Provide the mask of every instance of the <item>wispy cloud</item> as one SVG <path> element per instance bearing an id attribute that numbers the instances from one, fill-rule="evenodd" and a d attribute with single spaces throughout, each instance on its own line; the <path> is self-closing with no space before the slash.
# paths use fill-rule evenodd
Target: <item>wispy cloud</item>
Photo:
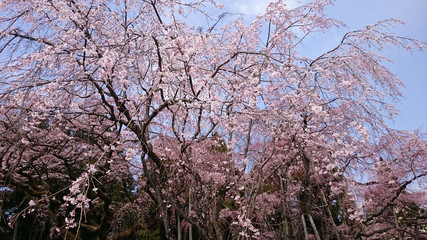
<path id="1" fill-rule="evenodd" d="M 236 12 L 244 14 L 248 16 L 253 16 L 258 15 L 263 13 L 270 2 L 274 2 L 271 0 L 235 0 L 231 6 L 232 10 L 236 11 Z M 293 8 L 299 5 L 297 0 L 287 0 L 285 2 L 289 8 Z"/>

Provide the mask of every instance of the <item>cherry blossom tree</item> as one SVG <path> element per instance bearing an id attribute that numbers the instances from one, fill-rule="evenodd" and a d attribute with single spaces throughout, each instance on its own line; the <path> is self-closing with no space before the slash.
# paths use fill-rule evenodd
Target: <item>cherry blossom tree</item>
<path id="1" fill-rule="evenodd" d="M 16 239 L 245 239 L 423 239 L 427 235 L 425 181 L 427 173 L 427 144 L 424 133 L 411 133 L 390 129 L 385 122 L 397 113 L 392 106 L 399 99 L 402 83 L 383 64 L 389 60 L 379 54 L 383 48 L 396 47 L 406 50 L 424 50 L 425 43 L 393 34 L 390 29 L 401 22 L 394 19 L 384 20 L 363 29 L 346 33 L 335 47 L 314 58 L 300 55 L 301 46 L 307 36 L 341 26 L 340 22 L 326 17 L 324 11 L 333 1 L 320 0 L 295 8 L 287 8 L 285 0 L 269 4 L 265 12 L 249 23 L 226 12 L 217 18 L 209 15 L 209 9 L 223 7 L 214 1 L 116 0 L 42 0 L 5 0 L 0 3 L 0 156 L 1 234 Z M 207 25 L 195 25 L 187 20 L 190 15 L 207 19 Z"/>

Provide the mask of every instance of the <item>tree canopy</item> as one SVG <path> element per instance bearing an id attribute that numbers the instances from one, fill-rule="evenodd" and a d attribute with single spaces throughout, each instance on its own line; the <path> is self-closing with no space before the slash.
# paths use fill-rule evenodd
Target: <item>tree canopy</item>
<path id="1" fill-rule="evenodd" d="M 209 9 L 223 7 L 214 1 L 152 0 L 2 0 L 0 7 L 0 237 L 17 239 L 365 239 L 427 239 L 427 201 L 425 189 L 427 170 L 427 144 L 424 133 L 399 131 L 389 128 L 385 122 L 398 112 L 393 108 L 400 95 L 401 81 L 383 65 L 388 60 L 379 53 L 385 47 L 424 50 L 424 42 L 393 34 L 390 29 L 401 21 L 390 19 L 345 34 L 335 47 L 314 58 L 305 57 L 299 51 L 307 36 L 343 25 L 323 13 L 332 0 L 319 0 L 294 8 L 288 8 L 283 0 L 269 4 L 265 12 L 248 24 L 241 18 L 224 13 L 217 17 L 211 16 Z M 185 19 L 193 14 L 205 19 L 207 24 L 197 25 Z"/>

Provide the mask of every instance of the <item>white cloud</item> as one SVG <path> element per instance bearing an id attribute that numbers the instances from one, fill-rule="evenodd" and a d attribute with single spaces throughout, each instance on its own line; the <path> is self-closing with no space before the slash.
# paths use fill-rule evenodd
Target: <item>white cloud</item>
<path id="1" fill-rule="evenodd" d="M 242 13 L 248 15 L 257 15 L 262 14 L 265 10 L 270 1 L 249 0 L 248 0 L 244 1 L 235 1 L 234 4 L 234 8 L 240 13 Z"/>
<path id="2" fill-rule="evenodd" d="M 263 13 L 270 2 L 273 2 L 273 0 L 235 0 L 231 5 L 225 0 L 221 1 L 221 2 L 226 8 L 230 8 L 233 12 L 245 14 L 247 16 L 253 16 L 258 15 Z M 290 8 L 293 8 L 299 5 L 299 1 L 295 0 L 285 0 L 286 5 Z"/>

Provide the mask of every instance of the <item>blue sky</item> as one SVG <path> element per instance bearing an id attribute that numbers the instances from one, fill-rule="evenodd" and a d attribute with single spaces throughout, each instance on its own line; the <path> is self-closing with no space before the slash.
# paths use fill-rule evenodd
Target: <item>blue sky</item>
<path id="1" fill-rule="evenodd" d="M 373 24 L 380 20 L 390 18 L 396 18 L 404 21 L 406 24 L 402 26 L 398 26 L 393 30 L 400 35 L 414 38 L 422 41 L 427 42 L 427 0 L 336 0 L 333 6 L 327 8 L 327 16 L 343 21 L 347 26 L 326 36 L 316 36 L 315 42 L 319 45 L 316 48 L 320 46 L 326 49 L 330 46 L 334 46 L 334 36 L 338 40 L 345 32 L 362 28 L 367 25 Z M 396 49 L 385 50 L 384 55 L 392 59 L 394 63 L 386 65 L 405 83 L 405 88 L 402 89 L 403 97 L 397 107 L 400 111 L 402 115 L 396 117 L 395 121 L 390 123 L 393 128 L 409 130 L 420 128 L 423 132 L 427 132 L 427 51 L 421 52 L 415 51 L 411 53 Z M 227 10 L 234 12 L 240 12 L 251 18 L 257 14 L 262 13 L 265 8 L 270 1 L 266 0 L 223 0 L 219 2 L 224 4 Z M 296 7 L 299 3 L 295 0 L 291 0 L 287 2 L 290 7 Z M 307 46 L 308 49 L 313 46 Z"/>
<path id="2" fill-rule="evenodd" d="M 382 19 L 391 18 L 396 18 L 404 21 L 406 24 L 402 26 L 398 26 L 394 29 L 398 34 L 415 38 L 422 41 L 427 42 L 427 0 L 339 0 L 328 11 L 329 16 L 343 21 L 351 30 L 360 28 L 365 25 L 372 24 Z M 405 86 L 402 90 L 403 98 L 397 108 L 401 111 L 401 115 L 396 118 L 392 126 L 399 129 L 411 130 L 421 128 L 425 133 L 427 130 L 427 51 L 421 52 L 415 51 L 411 53 L 402 51 L 397 49 L 392 49 L 385 52 L 386 56 L 391 58 L 394 62 L 388 65 L 393 72 L 404 82 Z"/>

